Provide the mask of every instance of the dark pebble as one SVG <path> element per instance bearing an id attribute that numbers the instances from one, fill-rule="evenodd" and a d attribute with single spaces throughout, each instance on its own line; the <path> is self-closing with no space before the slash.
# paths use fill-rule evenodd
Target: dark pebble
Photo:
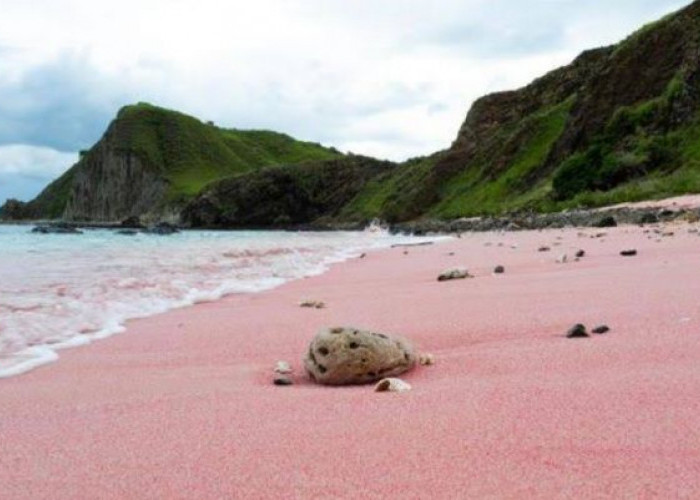
<path id="1" fill-rule="evenodd" d="M 578 250 L 575 255 L 577 258 L 581 258 L 585 256 L 586 252 L 583 250 Z"/>
<path id="2" fill-rule="evenodd" d="M 568 330 L 567 334 L 567 338 L 584 338 L 589 336 L 584 325 L 582 324 L 576 324 Z"/>
<path id="3" fill-rule="evenodd" d="M 637 255 L 637 250 L 623 250 L 625 251 L 621 251 L 620 254 L 621 255 L 626 257 L 635 256 Z"/>
<path id="4" fill-rule="evenodd" d="M 289 377 L 280 375 L 275 377 L 273 381 L 274 385 L 281 386 L 288 386 L 293 384 L 292 380 Z"/>
<path id="5" fill-rule="evenodd" d="M 494 268 L 494 273 L 498 274 L 502 274 L 506 271 L 505 270 L 504 266 L 499 265 Z"/>
<path id="6" fill-rule="evenodd" d="M 654 224 L 659 222 L 659 217 L 652 213 L 646 213 L 641 216 L 640 220 L 640 224 Z"/>
<path id="7" fill-rule="evenodd" d="M 600 325 L 593 329 L 592 332 L 596 334 L 604 334 L 609 332 L 610 330 L 610 328 L 606 325 Z"/>
<path id="8" fill-rule="evenodd" d="M 616 219 L 612 216 L 603 216 L 595 225 L 595 227 L 604 228 L 612 227 L 616 227 L 617 223 Z"/>

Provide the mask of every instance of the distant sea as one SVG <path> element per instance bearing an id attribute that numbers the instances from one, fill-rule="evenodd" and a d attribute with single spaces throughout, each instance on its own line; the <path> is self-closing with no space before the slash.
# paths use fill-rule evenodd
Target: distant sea
<path id="1" fill-rule="evenodd" d="M 321 273 L 331 264 L 356 256 L 365 251 L 418 240 L 404 236 L 393 236 L 383 231 L 309 233 L 303 232 L 253 231 L 188 231 L 168 236 L 141 234 L 135 236 L 121 235 L 109 230 L 85 230 L 83 235 L 61 234 L 33 234 L 28 226 L 0 225 L 0 377 L 12 376 L 57 359 L 59 349 L 84 344 L 122 331 L 125 320 L 153 315 L 175 308 L 218 299 L 228 294 L 260 292 L 294 279 Z"/>

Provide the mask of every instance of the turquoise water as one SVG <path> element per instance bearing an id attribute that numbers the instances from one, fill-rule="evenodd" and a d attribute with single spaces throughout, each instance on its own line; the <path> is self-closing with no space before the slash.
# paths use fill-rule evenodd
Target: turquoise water
<path id="1" fill-rule="evenodd" d="M 84 344 L 122 331 L 125 320 L 156 314 L 170 309 L 216 299 L 231 293 L 252 293 L 272 288 L 292 279 L 322 273 L 330 264 L 358 255 L 362 252 L 413 239 L 380 232 L 341 232 L 317 233 L 258 231 L 235 231 L 229 232 L 189 231 L 169 236 L 141 234 L 134 236 L 120 235 L 110 230 L 87 230 L 81 235 L 62 234 L 48 235 L 30 233 L 30 226 L 0 226 L 0 377 L 14 375 L 56 359 L 61 348 Z"/>

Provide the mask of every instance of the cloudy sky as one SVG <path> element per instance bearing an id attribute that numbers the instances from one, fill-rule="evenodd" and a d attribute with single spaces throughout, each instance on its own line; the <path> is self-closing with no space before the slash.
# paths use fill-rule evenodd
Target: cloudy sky
<path id="1" fill-rule="evenodd" d="M 121 105 L 144 101 L 176 109 L 227 127 L 272 129 L 348 151 L 399 160 L 440 150 L 451 143 L 472 100 L 486 93 L 521 86 L 552 68 L 568 63 L 582 50 L 616 42 L 636 28 L 686 4 L 688 0 L 272 0 L 31 0 L 3 0 L 0 18 L 0 204 L 8 197 L 28 199 L 77 160 L 77 151 L 91 147 Z"/>

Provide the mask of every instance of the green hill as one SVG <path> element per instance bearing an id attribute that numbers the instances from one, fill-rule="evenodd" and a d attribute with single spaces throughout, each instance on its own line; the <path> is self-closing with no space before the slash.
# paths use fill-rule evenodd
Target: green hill
<path id="1" fill-rule="evenodd" d="M 118 220 L 134 215 L 157 218 L 169 213 L 174 213 L 208 184 L 217 180 L 253 171 L 263 167 L 331 159 L 343 156 L 337 151 L 314 143 L 298 141 L 285 134 L 267 131 L 223 129 L 184 114 L 144 103 L 121 108 L 101 139 L 88 151 L 82 152 L 80 161 L 50 185 L 34 200 L 24 207 L 24 215 L 29 218 L 58 218 L 105 221 Z"/>
<path id="2" fill-rule="evenodd" d="M 471 215 L 496 214 L 520 210 L 553 211 L 575 207 L 590 207 L 700 191 L 700 58 L 700 1 L 641 29 L 618 45 L 585 52 L 570 65 L 556 70 L 520 90 L 486 96 L 475 103 L 451 148 L 428 158 L 399 166 L 394 172 L 376 179 L 347 206 L 343 214 L 347 218 L 379 217 L 399 221 L 422 217 L 449 219 Z"/>
<path id="3" fill-rule="evenodd" d="M 300 163 L 305 161 L 330 159 L 340 156 L 338 152 L 314 143 L 298 141 L 285 134 L 269 131 L 224 129 L 200 121 L 188 115 L 143 103 L 120 109 L 114 124 L 114 149 L 120 153 L 137 155 L 147 167 L 162 173 L 170 184 L 169 195 L 173 197 L 190 197 L 198 193 L 208 183 L 226 177 L 247 172 L 266 166 Z"/>

